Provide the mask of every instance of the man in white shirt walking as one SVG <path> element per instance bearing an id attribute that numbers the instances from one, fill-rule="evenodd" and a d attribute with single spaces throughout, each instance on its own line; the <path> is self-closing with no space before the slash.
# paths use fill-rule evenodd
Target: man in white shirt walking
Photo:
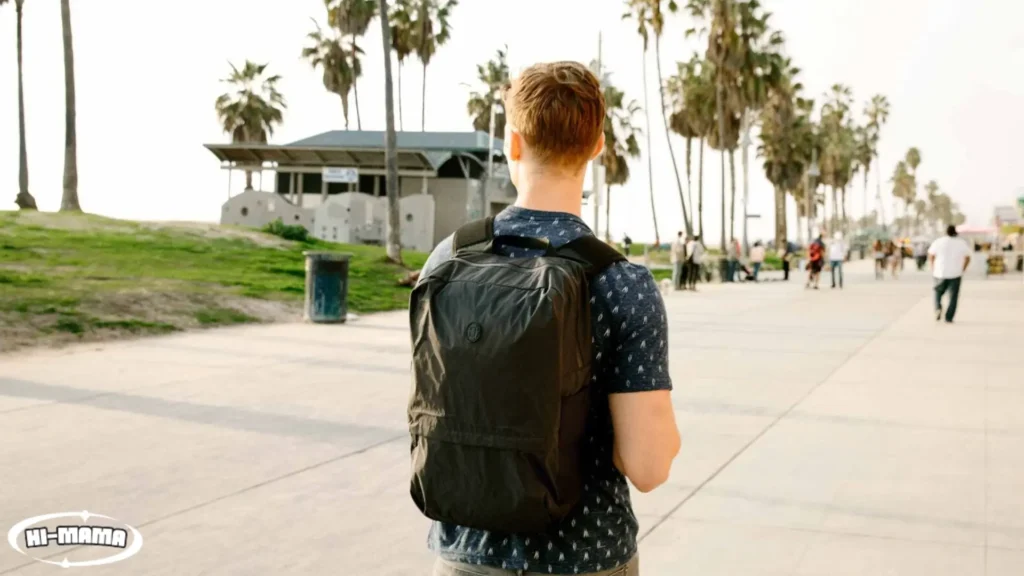
<path id="1" fill-rule="evenodd" d="M 828 248 L 831 274 L 832 284 L 832 289 L 836 288 L 836 275 L 838 271 L 839 284 L 838 285 L 841 290 L 843 287 L 843 275 L 842 266 L 846 258 L 847 250 L 846 245 L 842 233 L 837 231 L 833 234 L 833 239 Z"/>
<path id="2" fill-rule="evenodd" d="M 947 236 L 935 240 L 928 249 L 928 257 L 935 281 L 935 287 L 936 321 L 941 320 L 943 314 L 942 297 L 948 291 L 950 295 L 949 304 L 945 312 L 945 323 L 952 323 L 956 312 L 962 276 L 969 265 L 971 248 L 965 241 L 957 237 L 957 231 L 955 226 L 950 225 L 947 229 Z"/>

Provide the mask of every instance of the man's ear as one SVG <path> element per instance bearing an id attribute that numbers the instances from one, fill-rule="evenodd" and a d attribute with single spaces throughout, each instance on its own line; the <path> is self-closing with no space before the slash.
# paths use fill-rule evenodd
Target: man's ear
<path id="1" fill-rule="evenodd" d="M 522 135 L 515 131 L 510 131 L 508 142 L 509 142 L 508 152 L 509 160 L 516 162 L 521 160 L 523 152 L 523 142 Z"/>
<path id="2" fill-rule="evenodd" d="M 600 156 L 603 151 L 606 142 L 604 133 L 602 132 L 600 135 L 590 160 L 593 160 Z"/>

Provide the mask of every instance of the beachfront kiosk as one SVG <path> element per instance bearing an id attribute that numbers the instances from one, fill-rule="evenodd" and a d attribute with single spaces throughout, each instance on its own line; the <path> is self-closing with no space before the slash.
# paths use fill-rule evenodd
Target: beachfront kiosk
<path id="1" fill-rule="evenodd" d="M 221 161 L 222 168 L 228 172 L 228 198 L 222 207 L 221 224 L 261 227 L 280 219 L 286 224 L 302 225 L 316 238 L 343 243 L 384 244 L 387 232 L 384 133 L 368 131 L 330 131 L 285 145 L 236 143 L 204 145 Z M 488 180 L 488 134 L 483 132 L 398 132 L 397 137 L 399 173 L 401 240 L 404 248 L 427 252 L 466 221 L 486 215 L 493 215 L 515 201 L 515 189 L 510 183 L 500 140 L 495 140 L 492 150 L 493 174 Z M 255 172 L 255 188 L 232 196 L 230 183 L 235 173 Z M 263 178 L 269 171 L 271 178 Z"/>

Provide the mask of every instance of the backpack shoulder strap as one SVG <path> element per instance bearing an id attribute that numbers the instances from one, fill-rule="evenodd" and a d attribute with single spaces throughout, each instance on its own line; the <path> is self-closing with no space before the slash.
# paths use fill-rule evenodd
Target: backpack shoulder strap
<path id="1" fill-rule="evenodd" d="M 582 261 L 588 265 L 588 276 L 593 277 L 615 263 L 626 260 L 625 256 L 613 247 L 592 235 L 585 235 L 563 246 L 557 250 L 557 255 Z"/>
<path id="2" fill-rule="evenodd" d="M 493 217 L 488 217 L 472 221 L 465 224 L 456 230 L 453 237 L 453 252 L 457 252 L 466 248 L 480 244 L 492 242 L 493 238 Z"/>

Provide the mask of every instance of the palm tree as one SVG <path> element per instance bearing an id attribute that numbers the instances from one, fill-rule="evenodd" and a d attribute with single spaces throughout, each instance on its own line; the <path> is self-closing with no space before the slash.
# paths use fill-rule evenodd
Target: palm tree
<path id="1" fill-rule="evenodd" d="M 494 134 L 500 135 L 504 133 L 506 118 L 504 107 L 500 98 L 503 89 L 509 81 L 510 74 L 507 59 L 507 47 L 497 50 L 495 58 L 482 65 L 477 65 L 478 80 L 483 86 L 483 92 L 474 91 L 470 94 L 470 98 L 467 104 L 467 111 L 472 119 L 474 130 L 488 132 L 490 128 L 490 115 L 492 106 L 496 106 Z"/>
<path id="2" fill-rule="evenodd" d="M 630 178 L 629 158 L 639 158 L 640 152 L 638 137 L 643 131 L 634 123 L 635 116 L 641 112 L 641 106 L 634 100 L 626 102 L 625 94 L 612 84 L 608 75 L 603 75 L 601 80 L 606 104 L 606 112 L 604 124 L 605 146 L 600 161 L 605 170 L 606 198 L 605 206 L 606 240 L 611 242 L 610 231 L 610 192 L 613 185 L 624 185 Z"/>
<path id="3" fill-rule="evenodd" d="M 339 96 L 341 100 L 346 131 L 349 129 L 349 95 L 355 83 L 356 78 L 360 71 L 358 67 L 358 60 L 352 61 L 349 56 L 350 51 L 344 44 L 343 38 L 335 33 L 325 33 L 315 21 L 316 30 L 306 36 L 312 43 L 302 50 L 302 57 L 308 60 L 314 69 L 321 68 L 323 73 L 323 86 L 329 91 Z"/>
<path id="4" fill-rule="evenodd" d="M 61 0 L 61 14 L 63 37 L 64 71 L 65 87 L 65 102 L 66 106 L 65 115 L 65 157 L 62 200 L 60 211 L 81 212 L 78 194 L 77 147 L 76 116 L 76 97 L 74 77 L 74 67 L 73 44 L 69 0 Z"/>
<path id="5" fill-rule="evenodd" d="M 921 155 L 919 149 L 914 146 L 907 151 L 905 159 L 911 175 L 912 193 L 916 198 L 917 186 L 916 178 L 917 174 L 917 169 L 921 162 Z"/>
<path id="6" fill-rule="evenodd" d="M 821 167 L 822 171 L 822 182 L 832 188 L 832 202 L 833 206 L 832 227 L 837 228 L 841 210 L 842 221 L 846 223 L 845 198 L 845 190 L 852 176 L 856 149 L 855 130 L 849 114 L 852 103 L 852 92 L 850 88 L 837 83 L 825 94 L 826 102 L 822 109 L 822 122 L 824 145 Z M 838 198 L 841 190 L 842 202 Z"/>
<path id="7" fill-rule="evenodd" d="M 738 142 L 740 128 L 738 119 L 742 108 L 740 92 L 740 56 L 738 47 L 740 41 L 735 12 L 732 7 L 731 0 L 690 0 L 687 7 L 692 17 L 705 20 L 708 43 L 706 58 L 715 90 L 715 115 L 718 129 L 709 133 L 709 145 L 721 151 L 721 249 L 726 251 L 725 202 L 725 152 L 734 150 Z"/>
<path id="8" fill-rule="evenodd" d="M 23 78 L 23 53 L 22 28 L 24 0 L 15 0 L 16 20 L 16 43 L 18 86 L 19 150 L 19 190 L 15 202 L 20 209 L 27 210 L 37 210 L 36 200 L 29 192 L 29 179 L 27 157 L 24 99 Z M 5 4 L 9 0 L 0 0 L 0 5 Z"/>
<path id="9" fill-rule="evenodd" d="M 878 94 L 874 96 L 866 107 L 865 114 L 868 120 L 867 124 L 867 128 L 869 132 L 869 138 L 876 168 L 878 167 L 878 147 L 880 139 L 881 128 L 887 122 L 890 111 L 890 106 L 886 96 Z M 882 222 L 885 220 L 884 211 L 884 207 L 881 196 L 881 172 L 879 169 L 876 179 L 876 201 L 878 205 Z M 867 175 L 865 172 L 865 183 L 867 179 Z"/>
<path id="10" fill-rule="evenodd" d="M 705 141 L 712 129 L 714 123 L 715 111 L 714 87 L 711 79 L 710 67 L 695 53 L 687 63 L 678 63 L 678 74 L 668 79 L 671 112 L 669 124 L 672 130 L 686 139 L 687 188 L 691 191 L 691 141 L 695 138 L 699 140 L 698 193 L 696 212 L 696 227 L 698 234 L 703 235 L 703 174 Z M 689 204 L 693 211 L 692 197 Z"/>
<path id="11" fill-rule="evenodd" d="M 796 194 L 804 179 L 804 175 L 812 159 L 815 142 L 814 130 L 811 118 L 814 103 L 799 96 L 803 86 L 795 80 L 800 70 L 785 61 L 786 75 L 771 91 L 760 113 L 761 143 L 757 151 L 764 160 L 765 175 L 775 188 L 775 200 L 776 246 L 783 246 L 788 238 L 786 216 L 786 192 Z"/>
<path id="12" fill-rule="evenodd" d="M 905 216 L 909 214 L 909 206 L 913 202 L 915 194 L 914 191 L 913 177 L 910 172 L 906 161 L 901 161 L 897 163 L 891 182 L 893 185 L 892 194 L 894 198 L 904 202 L 905 210 Z"/>
<path id="13" fill-rule="evenodd" d="M 357 120 L 357 129 L 361 130 L 361 117 L 359 108 L 358 85 L 358 78 L 361 74 L 361 70 L 358 55 L 362 52 L 357 45 L 357 38 L 365 34 L 377 12 L 377 0 L 341 0 L 339 4 L 332 6 L 334 0 L 324 0 L 329 15 L 328 20 L 330 25 L 338 29 L 341 35 L 350 37 L 350 59 L 355 73 L 352 80 Z"/>
<path id="14" fill-rule="evenodd" d="M 744 142 L 749 142 L 749 135 L 758 113 L 768 100 L 770 92 L 782 82 L 786 73 L 782 66 L 787 64 L 781 53 L 784 43 L 784 37 L 780 31 L 770 31 L 769 21 L 772 14 L 763 11 L 759 0 L 743 0 L 736 3 L 736 19 L 739 31 L 737 48 L 739 57 L 739 90 L 741 110 L 741 132 Z M 746 144 L 742 150 L 742 159 L 744 198 L 745 203 L 749 193 L 749 163 Z M 731 228 L 735 228 L 735 185 L 733 185 Z M 744 220 L 743 230 L 744 250 L 748 247 L 746 220 Z"/>
<path id="15" fill-rule="evenodd" d="M 421 113 L 421 130 L 425 132 L 427 67 L 439 47 L 444 45 L 450 38 L 451 34 L 449 18 L 453 10 L 457 5 L 457 0 L 412 0 L 414 18 L 412 22 L 412 43 L 415 48 L 415 52 L 421 61 L 423 66 Z"/>
<path id="16" fill-rule="evenodd" d="M 390 25 L 390 38 L 391 48 L 395 53 L 397 61 L 398 117 L 399 130 L 404 130 L 401 74 L 405 59 L 414 53 L 413 22 L 411 0 L 396 0 L 389 15 Z"/>
<path id="17" fill-rule="evenodd" d="M 386 177 L 386 193 L 388 205 L 388 236 L 386 245 L 387 257 L 393 262 L 402 264 L 399 207 L 397 137 L 395 129 L 393 88 L 391 74 L 391 62 L 389 54 L 393 43 L 390 39 L 389 14 L 387 0 L 379 0 L 379 11 L 381 23 L 384 60 L 386 127 L 385 149 Z"/>
<path id="18" fill-rule="evenodd" d="M 644 94 L 643 108 L 645 113 L 647 142 L 648 178 L 651 210 L 655 236 L 655 245 L 660 246 L 660 240 L 654 196 L 652 149 L 651 140 L 651 129 L 648 93 L 647 68 L 646 64 L 649 39 L 648 23 L 649 19 L 649 3 L 639 1 L 637 2 L 628 2 L 627 7 L 636 11 L 624 14 L 622 19 L 634 18 L 637 23 L 637 32 L 640 36 L 643 44 L 642 61 L 642 67 Z"/>
<path id="19" fill-rule="evenodd" d="M 868 176 L 875 153 L 875 147 L 873 144 L 873 133 L 870 125 L 857 127 L 854 134 L 855 144 L 854 149 L 855 171 L 861 171 L 863 174 L 863 212 L 862 216 L 868 216 Z"/>
<path id="20" fill-rule="evenodd" d="M 266 143 L 269 136 L 273 134 L 274 127 L 282 122 L 286 103 L 276 86 L 281 77 L 277 75 L 263 76 L 268 64 L 257 64 L 247 60 L 241 70 L 231 63 L 231 74 L 221 81 L 231 85 L 231 90 L 218 97 L 214 106 L 223 130 L 231 136 L 234 143 Z M 246 171 L 246 190 L 252 190 L 252 171 Z"/>
<path id="21" fill-rule="evenodd" d="M 636 16 L 639 24 L 650 28 L 654 35 L 654 43 L 657 74 L 661 107 L 661 114 L 665 128 L 666 139 L 672 163 L 684 220 L 684 224 L 687 234 L 692 234 L 692 225 L 686 203 L 673 146 L 665 94 L 665 84 L 660 61 L 660 40 L 664 31 L 665 15 L 663 8 L 663 0 L 627 0 L 627 6 L 629 10 L 623 17 L 628 18 Z M 668 0 L 667 7 L 668 12 L 673 13 L 679 10 L 675 0 Z M 647 40 L 645 27 L 645 52 Z"/>

